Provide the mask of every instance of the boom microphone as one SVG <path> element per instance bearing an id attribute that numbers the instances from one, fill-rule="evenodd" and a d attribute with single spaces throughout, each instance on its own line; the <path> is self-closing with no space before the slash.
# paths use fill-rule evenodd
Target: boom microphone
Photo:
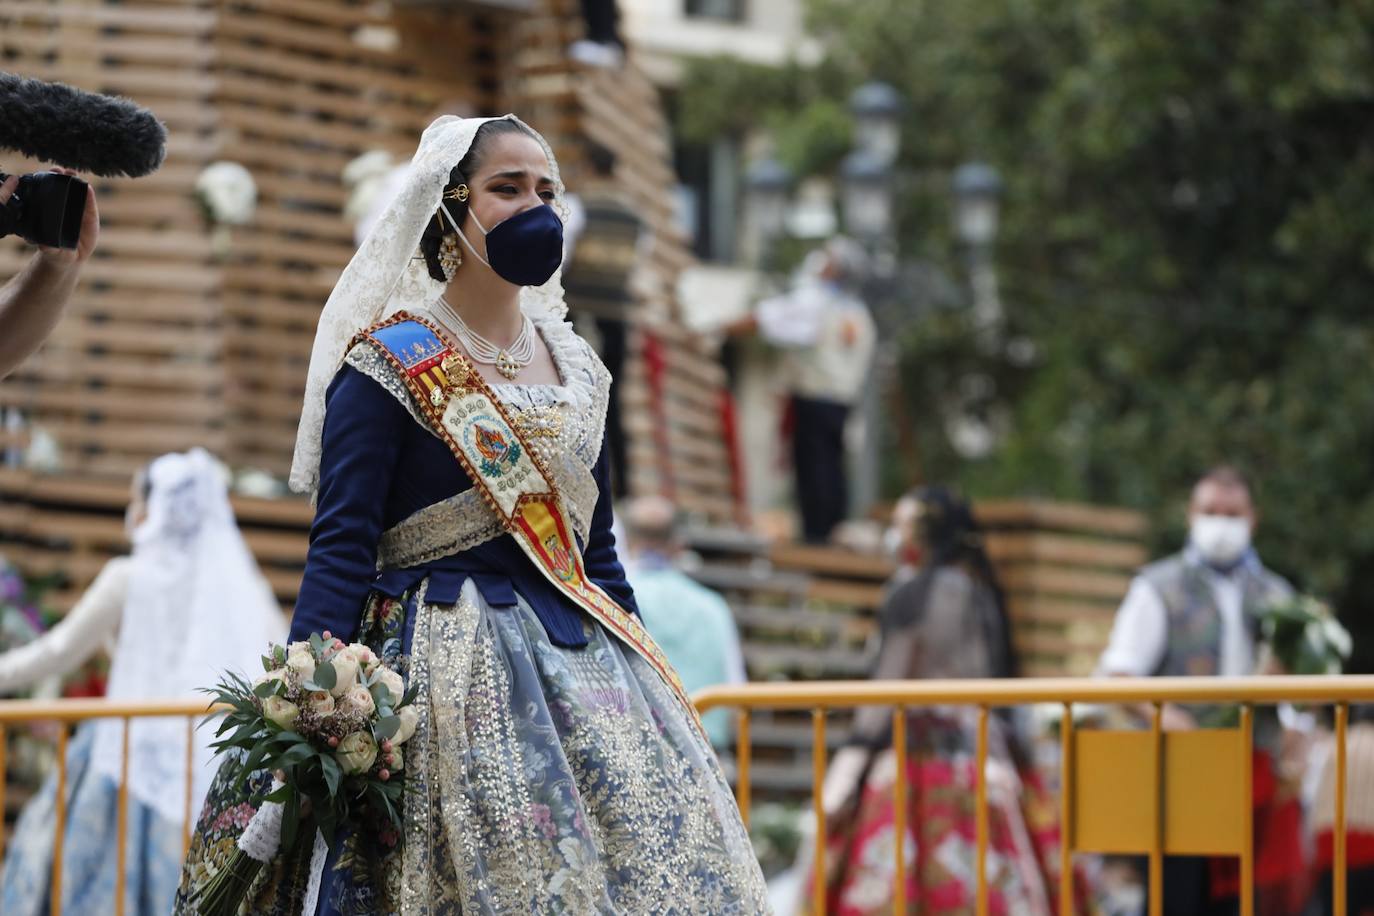
<path id="1" fill-rule="evenodd" d="M 148 111 L 125 99 L 84 92 L 63 84 L 28 79 L 0 71 L 0 148 L 15 150 L 23 155 L 106 177 L 120 176 L 139 177 L 156 170 L 165 157 L 166 128 Z M 22 176 L 11 198 L 0 206 L 0 236 L 16 233 L 30 243 L 72 249 L 78 245 L 88 188 L 84 181 L 61 173 L 40 172 Z"/>
<path id="2" fill-rule="evenodd" d="M 0 148 L 14 150 L 26 156 L 105 177 L 125 176 L 139 177 L 157 170 L 165 156 L 166 130 L 151 112 L 126 99 L 81 91 L 64 84 L 24 78 L 0 71 Z"/>

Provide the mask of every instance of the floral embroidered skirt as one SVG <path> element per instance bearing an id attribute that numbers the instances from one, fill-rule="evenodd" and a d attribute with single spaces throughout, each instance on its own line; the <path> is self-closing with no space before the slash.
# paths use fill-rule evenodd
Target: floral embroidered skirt
<path id="1" fill-rule="evenodd" d="M 764 881 L 727 783 L 708 744 L 653 669 L 599 626 L 588 622 L 589 645 L 576 649 L 555 647 L 528 606 L 492 609 L 470 580 L 456 605 L 432 606 L 423 601 L 424 588 L 400 601 L 374 594 L 364 619 L 363 640 L 380 645 L 413 618 L 409 680 L 419 687 L 420 726 L 404 747 L 407 788 L 402 846 L 377 867 L 364 867 L 346 839 L 325 865 L 318 914 L 388 913 L 751 914 L 768 912 Z M 176 912 L 193 913 L 192 894 L 227 861 L 264 785 L 260 782 L 237 793 L 226 778 L 216 781 L 195 833 Z M 263 870 L 243 913 L 299 914 L 307 876 L 308 848 Z"/>
<path id="2" fill-rule="evenodd" d="M 958 712 L 949 713 L 912 712 L 907 723 L 911 740 L 905 777 L 907 806 L 902 850 L 906 864 L 906 897 L 910 912 L 940 916 L 974 914 L 976 899 L 976 768 L 971 746 L 971 722 L 960 721 Z M 1007 754 L 990 754 L 988 787 L 989 837 L 987 864 L 990 913 L 1047 916 L 1058 912 L 1059 832 L 1055 800 L 1034 771 L 1015 768 Z M 895 788 L 897 769 L 896 753 L 889 748 L 875 755 L 847 818 L 837 820 L 827 839 L 828 911 L 843 916 L 892 913 L 896 875 Z"/>

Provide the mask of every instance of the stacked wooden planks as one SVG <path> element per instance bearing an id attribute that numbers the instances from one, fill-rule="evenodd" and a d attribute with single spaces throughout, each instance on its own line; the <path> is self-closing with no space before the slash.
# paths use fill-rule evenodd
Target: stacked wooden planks
<path id="1" fill-rule="evenodd" d="M 1115 611 L 1135 570 L 1145 562 L 1145 518 L 1132 511 L 1071 504 L 1036 502 L 988 502 L 976 507 L 986 531 L 986 546 L 1006 594 L 1023 676 L 1090 675 L 1109 633 Z M 893 564 L 886 558 L 832 547 L 769 543 L 745 536 L 707 531 L 696 534 L 693 547 L 707 560 L 693 573 L 703 582 L 735 598 L 734 610 L 746 638 L 746 656 L 754 679 L 862 677 L 871 667 L 876 618 Z"/>
<path id="2" fill-rule="evenodd" d="M 59 443 L 65 473 L 122 478 L 159 453 L 202 444 L 233 465 L 284 474 L 289 464 L 316 315 L 353 247 L 340 172 L 355 155 L 378 147 L 404 158 L 440 102 L 479 114 L 515 109 L 551 135 L 576 189 L 583 136 L 591 136 L 622 153 L 620 175 L 656 242 L 635 286 L 641 291 L 626 396 L 637 492 L 671 492 L 695 515 L 721 522 L 734 516 L 734 493 L 719 412 L 724 374 L 709 351 L 677 323 L 673 301 L 676 273 L 691 257 L 672 219 L 670 149 L 656 91 L 632 64 L 615 73 L 578 67 L 563 53 L 582 28 L 576 3 L 550 0 L 517 17 L 477 3 L 389 10 L 372 3 L 311 0 L 138 0 L 134 2 L 17 0 L 0 10 L 0 49 L 8 69 L 93 90 L 128 94 L 154 110 L 169 126 L 169 159 L 158 173 L 140 180 L 97 181 L 104 226 L 99 247 L 65 320 L 45 349 L 0 386 L 0 407 L 21 410 L 27 426 L 0 444 L 23 444 L 38 427 Z M 192 187 L 202 168 L 215 160 L 238 161 L 254 176 L 259 198 L 253 222 L 233 230 L 225 247 L 201 212 Z M 14 239 L 0 244 L 0 277 L 16 271 L 29 253 Z M 38 166 L 15 158 L 3 163 L 12 172 Z"/>
<path id="3" fill-rule="evenodd" d="M 1132 576 L 1148 559 L 1144 542 L 1149 529 L 1143 514 L 1130 510 L 1074 504 L 1031 502 L 992 502 L 978 505 L 978 516 L 990 533 L 986 545 L 1007 595 L 1016 646 L 1025 676 L 1085 676 L 1091 674 L 1107 641 L 1116 610 L 1129 587 Z"/>
<path id="4" fill-rule="evenodd" d="M 701 560 L 691 570 L 695 578 L 728 596 L 743 636 L 747 666 L 753 679 L 820 679 L 866 677 L 875 659 L 876 616 L 892 565 L 884 558 L 828 547 L 770 543 L 726 529 L 705 529 L 693 534 L 692 547 Z M 1007 593 L 1024 676 L 1089 675 L 1107 639 L 1115 610 L 1127 588 L 1133 571 L 1145 561 L 1143 518 L 1130 511 L 1061 504 L 1017 502 L 983 504 L 978 511 L 989 528 L 988 547 Z M 66 585 L 53 599 L 63 610 L 77 598 L 109 557 L 127 549 L 122 516 L 128 497 L 128 484 L 0 470 L 0 550 L 31 573 L 62 572 Z M 286 611 L 293 605 L 305 559 L 312 509 L 302 501 L 235 497 L 232 501 L 242 529 Z"/>
<path id="5" fill-rule="evenodd" d="M 225 459 L 236 467 L 253 466 L 284 475 L 289 465 L 318 312 L 354 249 L 352 226 L 341 214 L 349 192 L 340 179 L 345 165 L 358 154 L 380 148 L 404 162 L 441 100 L 456 100 L 476 110 L 491 106 L 490 86 L 482 85 L 490 67 L 475 66 L 462 77 L 434 70 L 436 55 L 401 52 L 410 37 L 432 33 L 414 16 L 401 23 L 376 4 L 286 0 L 256 0 L 223 5 L 213 35 L 216 87 L 213 103 L 220 124 L 221 156 L 251 169 L 260 193 L 253 226 L 235 233 L 220 289 L 226 328 L 222 343 L 226 384 L 221 405 L 228 441 Z M 450 28 L 449 55 L 474 56 L 483 39 L 476 30 Z"/>
<path id="6" fill-rule="evenodd" d="M 128 552 L 124 515 L 130 494 L 129 485 L 110 480 L 81 480 L 0 469 L 0 553 L 32 575 L 57 575 L 59 587 L 47 597 L 53 610 L 67 611 L 111 557 Z M 234 496 L 231 502 L 242 533 L 282 607 L 287 614 L 294 605 L 304 565 L 313 510 L 306 502 Z"/>
<path id="7" fill-rule="evenodd" d="M 438 99 L 467 94 L 475 106 L 484 101 L 475 70 L 469 83 L 441 83 L 395 47 L 396 26 L 371 3 L 269 0 L 106 3 L 94 2 L 15 2 L 0 10 L 0 48 L 7 68 L 26 75 L 63 81 L 84 89 L 129 95 L 152 109 L 169 127 L 168 161 L 149 178 L 97 182 L 103 226 L 100 243 L 66 318 L 44 351 L 0 387 L 0 404 L 21 409 L 61 445 L 64 471 L 87 476 L 124 476 L 159 453 L 199 444 L 236 466 L 254 466 L 283 475 L 289 463 L 315 318 L 339 270 L 352 253 L 351 227 L 340 216 L 347 192 L 339 175 L 352 156 L 377 147 L 407 154 Z M 203 166 L 222 158 L 247 166 L 257 185 L 258 207 L 251 224 L 233 230 L 227 249 L 216 245 L 192 189 Z M 28 253 L 11 239 L 0 250 L 0 277 L 14 272 Z M 8 160 L 9 171 L 27 170 L 36 164 Z"/>
<path id="8" fill-rule="evenodd" d="M 211 46 L 216 16 L 211 2 L 105 4 L 22 1 L 0 7 L 0 49 L 5 68 L 27 76 L 60 80 L 84 89 L 130 95 L 150 107 L 168 124 L 168 157 L 160 171 L 144 179 L 96 181 L 103 226 L 100 244 L 64 320 L 42 352 L 0 385 L 0 404 L 20 410 L 61 444 L 65 466 L 83 473 L 124 475 L 157 452 L 199 444 L 222 451 L 227 443 L 218 401 L 225 385 L 219 353 L 221 318 L 217 293 L 223 270 L 212 258 L 207 232 L 190 190 L 197 174 L 216 154 Z M 30 255 L 20 242 L 9 238 L 0 244 L 0 278 L 13 274 Z M 38 164 L 5 156 L 5 171 L 30 171 Z"/>
<path id="9" fill-rule="evenodd" d="M 23 444 L 40 428 L 61 446 L 61 473 L 33 479 L 14 471 L 0 490 L 0 547 L 32 571 L 63 571 L 65 607 L 123 541 L 117 518 L 131 473 L 159 453 L 204 445 L 236 468 L 255 467 L 283 476 L 289 465 L 316 316 L 353 246 L 340 173 L 352 156 L 380 147 L 403 159 L 439 105 L 483 114 L 515 109 L 550 134 L 574 188 L 583 173 L 581 138 L 590 136 L 620 152 L 619 174 L 655 241 L 640 275 L 626 402 L 637 492 L 669 492 L 695 516 L 720 523 L 732 519 L 736 505 L 719 413 L 724 375 L 706 347 L 678 324 L 674 300 L 677 271 L 690 260 L 686 242 L 672 220 L 670 151 L 655 89 L 632 64 L 617 72 L 582 68 L 566 59 L 565 47 L 581 34 L 580 11 L 572 0 L 546 0 L 518 17 L 479 3 L 391 8 L 353 0 L 132 0 L 17 1 L 0 8 L 0 49 L 10 70 L 98 91 L 127 94 L 151 108 L 169 127 L 168 159 L 153 177 L 96 182 L 104 223 L 100 243 L 67 315 L 44 350 L 0 385 L 0 408 L 19 412 L 26 423 L 0 446 Z M 217 159 L 241 163 L 253 174 L 259 197 L 254 218 L 224 238 L 207 221 L 193 192 L 197 175 Z M 292 598 L 300 559 L 293 539 L 291 563 L 271 573 L 284 601 Z M 18 269 L 30 253 L 14 239 L 0 243 L 0 277 Z M 280 512 L 308 520 L 309 507 L 289 502 Z M 39 165 L 7 158 L 5 168 L 22 172 Z"/>

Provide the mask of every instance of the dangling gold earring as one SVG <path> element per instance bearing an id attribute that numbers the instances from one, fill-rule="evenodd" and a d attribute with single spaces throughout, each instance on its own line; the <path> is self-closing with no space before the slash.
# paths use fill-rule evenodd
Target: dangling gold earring
<path id="1" fill-rule="evenodd" d="M 462 263 L 462 252 L 456 233 L 446 233 L 443 237 L 438 255 L 439 265 L 447 280 L 451 280 Z"/>

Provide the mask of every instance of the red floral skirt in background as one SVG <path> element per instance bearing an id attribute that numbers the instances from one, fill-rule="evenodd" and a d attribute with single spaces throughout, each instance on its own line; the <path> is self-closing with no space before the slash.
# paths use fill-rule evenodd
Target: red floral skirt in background
<path id="1" fill-rule="evenodd" d="M 905 877 L 909 912 L 931 916 L 973 914 L 976 904 L 976 767 L 966 724 L 953 717 L 913 713 L 908 727 L 913 739 L 906 764 Z M 1060 836 L 1057 801 L 1036 772 L 1015 766 L 1004 751 L 988 755 L 988 837 L 987 866 L 990 914 L 1053 914 L 1058 912 Z M 843 916 L 892 913 L 896 875 L 895 789 L 896 753 L 889 749 L 875 754 L 848 818 L 836 818 L 827 838 L 828 911 Z M 1087 898 L 1081 886 L 1075 897 Z"/>

